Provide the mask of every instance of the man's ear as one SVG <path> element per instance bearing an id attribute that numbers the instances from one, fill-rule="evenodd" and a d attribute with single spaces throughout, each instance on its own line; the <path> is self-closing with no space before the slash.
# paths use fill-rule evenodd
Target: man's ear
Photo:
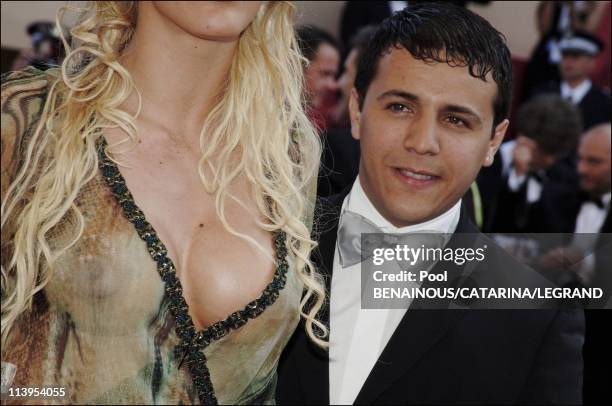
<path id="1" fill-rule="evenodd" d="M 361 112 L 359 106 L 359 96 L 356 89 L 353 87 L 350 94 L 349 103 L 349 110 L 351 125 L 351 133 L 352 137 L 356 140 L 360 139 Z"/>
<path id="2" fill-rule="evenodd" d="M 487 152 L 484 158 L 483 165 L 485 167 L 492 166 L 494 159 L 494 157 L 502 142 L 504 138 L 509 125 L 509 119 L 505 119 L 495 127 L 493 135 L 490 140 L 487 148 Z"/>

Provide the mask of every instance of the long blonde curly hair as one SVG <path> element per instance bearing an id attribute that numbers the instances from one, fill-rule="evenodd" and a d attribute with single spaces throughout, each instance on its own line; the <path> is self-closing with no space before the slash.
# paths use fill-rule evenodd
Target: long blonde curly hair
<path id="1" fill-rule="evenodd" d="M 38 125 L 24 151 L 23 161 L 2 202 L 2 243 L 10 254 L 2 262 L 2 349 L 6 347 L 11 329 L 21 315 L 31 309 L 34 295 L 45 287 L 52 276 L 54 261 L 78 241 L 83 234 L 84 218 L 75 201 L 81 189 L 96 176 L 98 170 L 97 139 L 105 128 L 121 128 L 127 135 L 126 141 L 137 141 L 139 137 L 135 122 L 138 112 L 133 115 L 119 108 L 133 91 L 138 92 L 129 73 L 118 60 L 133 35 L 138 9 L 137 2 L 95 1 L 82 11 L 77 24 L 71 30 L 73 47 L 62 37 L 67 53 L 61 67 L 61 78 L 51 85 Z M 324 347 L 327 328 L 315 318 L 325 300 L 324 286 L 308 257 L 316 244 L 310 237 L 306 223 L 311 222 L 313 185 L 316 181 L 321 147 L 318 136 L 304 113 L 301 95 L 303 77 L 302 62 L 293 29 L 294 4 L 282 1 L 263 3 L 256 17 L 241 35 L 222 94 L 206 119 L 200 135 L 200 145 L 204 145 L 198 169 L 204 187 L 215 196 L 216 212 L 227 230 L 258 245 L 253 239 L 234 230 L 227 222 L 224 212 L 225 199 L 237 200 L 228 191 L 228 186 L 239 175 L 245 175 L 255 190 L 256 204 L 263 219 L 258 226 L 267 231 L 283 230 L 287 235 L 287 243 L 295 271 L 306 287 L 300 308 L 307 333 L 314 342 Z M 68 214 L 77 219 L 72 241 L 56 248 L 46 236 Z M 60 29 L 65 7 L 58 13 L 57 24 Z M 237 165 L 227 163 L 236 153 L 240 158 Z M 204 177 L 204 168 L 208 169 L 214 176 Z"/>

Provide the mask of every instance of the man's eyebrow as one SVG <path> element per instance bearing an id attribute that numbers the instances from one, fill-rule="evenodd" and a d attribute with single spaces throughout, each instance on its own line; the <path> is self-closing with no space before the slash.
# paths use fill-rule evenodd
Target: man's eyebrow
<path id="1" fill-rule="evenodd" d="M 458 105 L 447 105 L 444 109 L 445 112 L 458 113 L 464 114 L 470 116 L 480 124 L 482 123 L 482 121 L 479 115 L 473 110 L 467 107 Z"/>
<path id="2" fill-rule="evenodd" d="M 587 161 L 595 163 L 603 162 L 606 159 L 601 157 L 587 156 L 589 157 L 580 158 Z"/>
<path id="3" fill-rule="evenodd" d="M 383 93 L 378 96 L 377 99 L 379 101 L 389 97 L 399 97 L 408 100 L 413 101 L 417 101 L 419 100 L 418 96 L 408 92 L 400 90 L 397 90 L 393 89 L 395 90 L 390 90 Z"/>

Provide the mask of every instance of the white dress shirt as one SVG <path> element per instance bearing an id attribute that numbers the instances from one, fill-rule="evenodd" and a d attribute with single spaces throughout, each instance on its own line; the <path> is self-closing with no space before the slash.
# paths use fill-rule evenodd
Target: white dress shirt
<path id="1" fill-rule="evenodd" d="M 512 140 L 502 144 L 499 151 L 502 162 L 502 171 L 503 175 L 508 175 L 508 186 L 512 192 L 518 191 L 527 180 L 527 202 L 531 204 L 536 202 L 540 199 L 542 191 L 542 184 L 536 179 L 532 177 L 529 177 L 525 174 L 519 176 L 516 171 L 512 166 L 514 149 L 516 146 L 516 141 Z"/>
<path id="2" fill-rule="evenodd" d="M 604 223 L 610 204 L 611 196 L 612 194 L 609 192 L 602 197 L 602 200 L 604 207 L 598 207 L 594 202 L 587 202 L 583 203 L 578 214 L 574 233 L 598 233 Z"/>
<path id="3" fill-rule="evenodd" d="M 588 286 L 593 276 L 595 263 L 595 258 L 593 254 L 597 241 L 598 235 L 608 213 L 610 206 L 611 194 L 610 192 L 602 196 L 603 207 L 598 207 L 594 202 L 586 202 L 582 204 L 578 214 L 574 231 L 574 237 L 572 245 L 588 255 L 578 264 L 573 268 L 583 284 Z"/>
<path id="4" fill-rule="evenodd" d="M 584 97 L 589 91 L 591 89 L 592 85 L 591 81 L 587 79 L 577 86 L 572 88 L 565 82 L 561 83 L 560 91 L 561 97 L 565 100 L 571 100 L 572 104 L 576 105 L 580 103 Z"/>
<path id="5" fill-rule="evenodd" d="M 401 11 L 408 6 L 408 2 L 406 1 L 389 1 L 389 6 L 392 14 L 394 14 L 400 11 Z"/>
<path id="6" fill-rule="evenodd" d="M 361 309 L 361 263 L 344 268 L 340 265 L 338 247 L 336 246 L 334 258 L 330 300 L 330 336 L 329 363 L 330 404 L 352 404 L 390 338 L 408 309 Z M 358 177 L 342 206 L 341 217 L 346 209 L 365 217 L 386 233 L 407 233 L 425 230 L 451 234 L 456 230 L 460 215 L 461 200 L 450 209 L 438 217 L 420 224 L 399 228 L 395 227 L 378 212 L 365 193 Z"/>

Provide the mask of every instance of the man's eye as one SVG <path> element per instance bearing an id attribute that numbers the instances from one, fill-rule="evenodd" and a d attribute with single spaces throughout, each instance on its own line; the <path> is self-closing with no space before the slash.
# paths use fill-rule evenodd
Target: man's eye
<path id="1" fill-rule="evenodd" d="M 409 108 L 403 104 L 399 103 L 392 103 L 386 106 L 387 109 L 392 111 L 395 112 L 405 112 L 409 111 Z"/>
<path id="2" fill-rule="evenodd" d="M 449 116 L 448 118 L 447 116 L 447 121 L 451 124 L 458 127 L 468 128 L 469 127 L 468 123 L 464 120 L 458 117 L 454 116 Z"/>

